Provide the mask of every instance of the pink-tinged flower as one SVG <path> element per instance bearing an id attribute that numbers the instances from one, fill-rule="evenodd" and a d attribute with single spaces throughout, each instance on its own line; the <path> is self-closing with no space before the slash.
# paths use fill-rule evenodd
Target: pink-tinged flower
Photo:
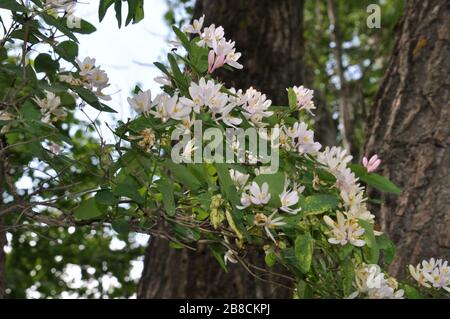
<path id="1" fill-rule="evenodd" d="M 377 154 L 374 154 L 368 161 L 367 157 L 363 157 L 362 164 L 363 162 L 363 165 L 367 170 L 370 173 L 376 170 L 381 163 L 381 159 L 379 159 Z"/>
<path id="2" fill-rule="evenodd" d="M 214 50 L 210 50 L 209 54 L 208 55 L 208 73 L 212 73 L 215 70 L 221 67 L 225 64 L 225 55 L 217 55 L 216 57 Z"/>

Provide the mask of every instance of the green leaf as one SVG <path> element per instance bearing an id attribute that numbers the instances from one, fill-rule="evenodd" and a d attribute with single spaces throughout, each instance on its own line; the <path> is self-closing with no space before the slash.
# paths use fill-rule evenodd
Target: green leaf
<path id="1" fill-rule="evenodd" d="M 275 253 L 271 252 L 270 252 L 266 254 L 264 259 L 267 266 L 269 267 L 273 267 L 275 264 L 277 260 Z"/>
<path id="2" fill-rule="evenodd" d="M 9 10 L 17 12 L 28 12 L 29 10 L 24 6 L 18 3 L 14 0 L 2 0 L 0 3 L 0 8 Z"/>
<path id="3" fill-rule="evenodd" d="M 361 227 L 365 230 L 364 234 L 364 238 L 366 242 L 366 246 L 363 247 L 363 250 L 364 256 L 367 262 L 372 264 L 376 264 L 378 263 L 379 255 L 379 249 L 373 230 L 373 225 L 368 222 L 364 220 L 358 218 L 358 222 Z"/>
<path id="4" fill-rule="evenodd" d="M 177 36 L 178 38 L 181 42 L 184 48 L 189 52 L 190 48 L 190 42 L 185 33 L 180 30 L 180 29 L 175 26 L 172 26 L 172 28 L 174 32 Z"/>
<path id="5" fill-rule="evenodd" d="M 338 206 L 340 200 L 336 196 L 327 194 L 319 194 L 300 198 L 300 207 L 302 208 L 302 212 L 312 214 L 317 214 L 332 210 Z"/>
<path id="6" fill-rule="evenodd" d="M 379 248 L 379 249 L 383 251 L 384 262 L 388 265 L 389 265 L 393 262 L 395 255 L 395 246 L 393 242 L 385 235 L 384 234 L 376 237 L 377 244 Z"/>
<path id="7" fill-rule="evenodd" d="M 145 201 L 141 195 L 138 190 L 140 187 L 138 183 L 130 176 L 126 176 L 124 180 L 117 185 L 114 191 L 115 195 L 120 197 L 121 196 L 127 197 L 133 200 L 139 204 L 141 204 Z"/>
<path id="8" fill-rule="evenodd" d="M 110 7 L 114 4 L 114 0 L 101 0 L 99 6 L 98 14 L 99 18 L 100 23 L 104 18 L 109 8 Z"/>
<path id="9" fill-rule="evenodd" d="M 401 189 L 392 182 L 386 178 L 378 174 L 374 173 L 368 173 L 365 167 L 361 165 L 357 164 L 351 164 L 350 167 L 351 169 L 361 181 L 381 191 L 391 193 L 397 194 L 397 195 L 401 193 Z"/>
<path id="10" fill-rule="evenodd" d="M 78 43 L 78 39 L 76 37 L 73 33 L 71 29 L 70 29 L 64 24 L 65 20 L 58 19 L 46 13 L 42 13 L 42 17 L 47 24 L 56 28 L 61 32 L 72 40 Z"/>
<path id="11" fill-rule="evenodd" d="M 297 107 L 297 97 L 293 88 L 288 88 L 288 95 L 289 107 L 291 110 L 295 110 Z"/>
<path id="12" fill-rule="evenodd" d="M 227 268 L 224 261 L 224 250 L 222 246 L 218 244 L 212 244 L 208 245 L 208 247 L 211 251 L 213 255 L 218 262 L 222 269 L 226 272 L 227 272 Z"/>
<path id="13" fill-rule="evenodd" d="M 176 212 L 176 207 L 174 198 L 174 194 L 173 183 L 172 183 L 165 179 L 161 179 L 156 182 L 157 186 L 157 187 L 163 196 L 163 203 L 166 213 L 170 216 L 174 216 Z"/>
<path id="14" fill-rule="evenodd" d="M 229 171 L 229 166 L 224 163 L 215 163 L 214 168 L 216 169 L 220 185 L 222 186 L 221 190 L 226 199 L 235 207 L 240 204 L 240 198 L 236 190 L 236 188 L 231 178 Z"/>
<path id="15" fill-rule="evenodd" d="M 298 266 L 303 273 L 309 272 L 311 266 L 314 249 L 314 240 L 309 233 L 297 236 L 295 243 L 295 255 L 298 262 Z"/>
<path id="16" fill-rule="evenodd" d="M 84 220 L 96 218 L 102 216 L 104 213 L 99 208 L 94 197 L 89 198 L 89 199 L 82 202 L 79 207 L 74 210 L 74 214 L 75 218 L 82 220 Z"/>
<path id="17" fill-rule="evenodd" d="M 181 90 L 187 90 L 188 85 L 186 80 L 177 63 L 174 55 L 169 53 L 167 56 L 175 81 L 180 89 Z"/>
<path id="18" fill-rule="evenodd" d="M 95 196 L 96 202 L 101 205 L 109 206 L 117 204 L 118 200 L 116 196 L 109 190 L 102 190 L 98 192 L 97 192 Z"/>
<path id="19" fill-rule="evenodd" d="M 407 284 L 401 284 L 400 286 L 404 291 L 405 297 L 408 299 L 421 299 L 423 298 L 419 292 L 416 288 Z"/>
<path id="20" fill-rule="evenodd" d="M 114 7 L 116 14 L 116 19 L 118 23 L 118 27 L 121 28 L 122 22 L 122 0 L 115 0 Z"/>
<path id="21" fill-rule="evenodd" d="M 76 57 L 78 56 L 78 52 L 79 48 L 77 43 L 72 41 L 64 41 L 60 43 L 55 47 L 56 54 L 57 52 L 61 57 L 70 62 L 74 62 Z"/>
<path id="22" fill-rule="evenodd" d="M 176 164 L 169 159 L 167 159 L 164 163 L 165 166 L 169 168 L 170 171 L 177 181 L 181 183 L 184 186 L 191 190 L 196 190 L 200 188 L 202 184 L 201 183 L 190 171 L 185 168 L 187 167 L 181 164 Z"/>
<path id="23" fill-rule="evenodd" d="M 96 31 L 97 30 L 96 27 L 89 22 L 85 20 L 81 20 L 80 23 L 80 27 L 78 28 L 71 28 L 72 32 L 74 32 L 82 34 L 90 34 Z"/>
<path id="24" fill-rule="evenodd" d="M 34 65 L 36 72 L 44 72 L 48 74 L 54 74 L 59 68 L 59 62 L 53 60 L 50 55 L 45 53 L 42 53 L 38 55 L 34 61 Z"/>
<path id="25" fill-rule="evenodd" d="M 83 87 L 79 86 L 73 86 L 72 88 L 80 97 L 80 98 L 93 107 L 100 111 L 111 113 L 117 113 L 116 111 L 104 104 L 100 102 L 98 98 L 94 93 L 87 89 Z"/>
<path id="26" fill-rule="evenodd" d="M 342 280 L 344 296 L 346 297 L 350 296 L 354 289 L 353 288 L 353 282 L 355 277 L 354 266 L 350 258 L 348 258 L 342 263 L 341 270 L 342 268 L 343 278 L 343 282 Z"/>

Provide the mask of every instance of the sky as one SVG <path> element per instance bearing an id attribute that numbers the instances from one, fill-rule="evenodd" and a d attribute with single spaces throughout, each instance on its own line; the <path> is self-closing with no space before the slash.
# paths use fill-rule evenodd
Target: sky
<path id="1" fill-rule="evenodd" d="M 79 56 L 82 59 L 87 56 L 96 58 L 96 63 L 101 66 L 108 74 L 111 86 L 103 91 L 112 95 L 112 100 L 106 103 L 118 112 L 117 119 L 124 121 L 129 117 L 134 116 L 127 102 L 127 98 L 137 83 L 144 90 L 151 89 L 153 97 L 160 91 L 159 85 L 153 81 L 154 77 L 161 75 L 158 69 L 153 66 L 153 62 L 164 60 L 167 53 L 170 49 L 167 41 L 170 30 L 163 17 L 167 10 L 167 6 L 165 0 L 146 0 L 144 5 L 145 19 L 134 25 L 130 24 L 126 27 L 118 28 L 114 10 L 111 8 L 102 22 L 98 23 L 97 2 L 91 0 L 90 3 L 84 2 L 77 5 L 76 15 L 96 25 L 97 31 L 89 35 L 78 35 L 80 41 Z M 99 120 L 110 121 L 109 114 L 102 114 Z M 89 115 L 97 115 L 96 110 L 89 108 Z M 107 134 L 108 130 L 102 130 L 102 133 Z M 105 136 L 111 139 L 112 136 Z M 83 118 L 83 114 L 78 117 Z"/>

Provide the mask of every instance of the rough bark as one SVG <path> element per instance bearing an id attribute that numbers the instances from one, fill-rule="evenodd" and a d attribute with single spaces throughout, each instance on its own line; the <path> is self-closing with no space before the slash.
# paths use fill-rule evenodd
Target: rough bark
<path id="1" fill-rule="evenodd" d="M 368 121 L 369 137 L 366 147 L 366 154 L 379 153 L 383 160 L 381 173 L 391 179 L 403 189 L 402 193 L 399 197 L 387 196 L 378 213 L 382 228 L 397 244 L 397 256 L 391 268 L 392 274 L 402 276 L 408 263 L 417 264 L 422 258 L 437 257 L 450 258 L 450 147 L 450 102 L 450 3 L 446 0 L 414 0 L 407 2 L 403 19 L 400 25 L 392 58 L 380 87 L 372 113 Z"/>
<path id="2" fill-rule="evenodd" d="M 244 0 L 216 1 L 198 0 L 194 11 L 194 18 L 206 14 L 205 26 L 212 23 L 224 26 L 226 38 L 236 41 L 237 50 L 243 53 L 240 61 L 244 66 L 244 70 L 231 72 L 218 71 L 217 75 L 229 86 L 245 89 L 251 86 L 265 93 L 277 105 L 287 104 L 287 87 L 302 84 L 304 79 L 303 58 L 304 54 L 303 37 L 303 1 L 295 0 L 274 1 L 270 0 Z M 156 239 L 151 240 L 146 252 L 143 272 L 138 291 L 138 298 L 289 298 L 292 293 L 289 289 L 257 280 L 239 265 L 231 265 L 227 274 L 218 265 L 206 247 L 199 246 L 197 252 L 169 249 L 167 241 Z M 260 254 L 250 253 L 248 257 L 249 262 L 258 266 L 264 266 L 263 258 Z"/>

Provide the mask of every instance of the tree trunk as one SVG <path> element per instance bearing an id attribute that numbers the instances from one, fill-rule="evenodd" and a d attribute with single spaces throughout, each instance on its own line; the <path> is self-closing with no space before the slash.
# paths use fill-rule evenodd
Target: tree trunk
<path id="1" fill-rule="evenodd" d="M 385 196 L 378 213 L 382 228 L 397 244 L 397 255 L 391 269 L 393 275 L 402 276 L 408 264 L 415 264 L 424 258 L 435 257 L 450 258 L 450 147 L 450 103 L 450 2 L 446 0 L 413 0 L 407 2 L 405 13 L 400 25 L 393 55 L 377 95 L 374 108 L 368 121 L 369 137 L 366 147 L 366 154 L 378 153 L 383 160 L 381 173 L 388 177 L 403 189 L 401 196 Z"/>
<path id="2" fill-rule="evenodd" d="M 226 38 L 236 41 L 237 51 L 243 52 L 240 61 L 244 66 L 243 71 L 225 72 L 218 70 L 217 75 L 229 86 L 245 89 L 251 86 L 263 92 L 277 105 L 287 105 L 287 87 L 302 84 L 304 79 L 303 7 L 303 0 L 253 0 L 243 1 L 239 0 L 217 1 L 197 0 L 194 12 L 194 17 L 206 16 L 205 25 L 213 24 L 224 26 Z M 197 251 L 179 250 L 169 249 L 167 241 L 155 238 L 150 240 L 146 253 L 143 273 L 138 289 L 138 298 L 289 298 L 292 294 L 292 290 L 257 280 L 242 267 L 238 265 L 230 264 L 228 274 L 221 269 L 206 247 L 200 245 Z M 249 252 L 248 262 L 264 268 L 263 255 Z"/>

